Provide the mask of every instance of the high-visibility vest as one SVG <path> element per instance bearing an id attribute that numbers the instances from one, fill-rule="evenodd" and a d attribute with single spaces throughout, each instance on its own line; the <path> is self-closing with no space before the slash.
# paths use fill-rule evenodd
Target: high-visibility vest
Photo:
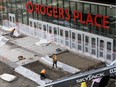
<path id="1" fill-rule="evenodd" d="M 53 57 L 53 61 L 57 61 L 57 56 L 55 54 Z"/>
<path id="2" fill-rule="evenodd" d="M 41 72 L 42 74 L 46 74 L 46 70 L 44 68 Z"/>
<path id="3" fill-rule="evenodd" d="M 87 86 L 86 82 L 82 82 L 81 85 L 81 87 L 87 87 Z"/>

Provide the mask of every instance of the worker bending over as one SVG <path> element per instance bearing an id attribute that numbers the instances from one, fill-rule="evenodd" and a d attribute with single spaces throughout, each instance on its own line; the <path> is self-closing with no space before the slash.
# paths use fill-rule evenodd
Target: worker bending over
<path id="1" fill-rule="evenodd" d="M 44 68 L 42 71 L 41 69 L 40 75 L 41 77 L 39 78 L 43 79 L 47 78 L 47 72 Z"/>
<path id="2" fill-rule="evenodd" d="M 15 28 L 13 29 L 8 33 L 1 35 L 3 36 L 8 35 L 12 37 L 14 37 L 14 33 L 16 29 Z"/>

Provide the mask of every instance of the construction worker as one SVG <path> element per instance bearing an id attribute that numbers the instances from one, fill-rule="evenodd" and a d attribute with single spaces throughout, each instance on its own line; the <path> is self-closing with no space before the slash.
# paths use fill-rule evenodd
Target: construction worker
<path id="1" fill-rule="evenodd" d="M 10 33 L 2 34 L 2 36 L 9 35 L 10 35 L 12 38 L 15 30 L 15 28 L 13 29 L 9 32 Z"/>
<path id="2" fill-rule="evenodd" d="M 41 77 L 39 78 L 43 79 L 47 78 L 46 74 L 47 76 L 47 72 L 44 68 L 42 71 L 41 69 L 40 75 Z"/>
<path id="3" fill-rule="evenodd" d="M 81 85 L 81 87 L 87 87 L 87 86 L 86 82 L 82 82 Z"/>
<path id="4" fill-rule="evenodd" d="M 15 28 L 9 33 L 9 34 L 12 38 L 15 30 Z"/>
<path id="5" fill-rule="evenodd" d="M 55 64 L 57 69 L 57 57 L 54 53 L 52 57 L 53 61 L 53 69 Z"/>

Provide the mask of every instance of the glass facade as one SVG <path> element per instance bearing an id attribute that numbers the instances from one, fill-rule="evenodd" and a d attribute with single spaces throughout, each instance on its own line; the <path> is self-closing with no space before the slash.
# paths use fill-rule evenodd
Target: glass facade
<path id="1" fill-rule="evenodd" d="M 50 6 L 58 8 L 69 9 L 69 13 L 71 14 L 71 17 L 69 21 L 68 21 L 64 19 L 58 18 L 54 18 L 52 15 L 51 17 L 47 15 L 38 14 L 35 12 L 31 13 L 33 14 L 27 12 L 26 7 L 26 3 L 29 1 L 27 0 L 2 0 L 2 2 L 0 3 L 5 9 L 0 12 L 2 13 L 1 16 L 0 14 L 1 18 L 0 20 L 9 19 L 8 14 L 10 13 L 15 14 L 16 18 L 16 22 L 19 22 L 24 24 L 29 25 L 29 18 L 31 18 L 44 21 L 47 22 L 59 25 L 71 28 L 72 29 L 81 30 L 87 32 L 93 33 L 99 35 L 101 35 L 107 37 L 114 38 L 114 43 L 116 43 L 116 11 L 116 6 L 114 5 L 108 5 L 94 4 L 83 2 L 64 0 L 30 0 L 34 3 L 41 4 L 46 6 Z M 94 26 L 93 27 L 91 23 L 87 24 L 87 25 L 80 23 L 81 22 L 77 19 L 75 23 L 73 16 L 74 14 L 73 12 L 74 10 L 78 10 L 78 11 L 83 13 L 83 18 L 86 19 L 86 17 L 88 14 L 88 13 L 92 14 L 93 17 L 98 14 L 105 16 L 109 16 L 110 17 L 108 21 L 111 23 L 109 23 L 110 29 L 99 28 L 99 27 Z M 99 22 L 102 23 L 102 22 L 99 18 Z M 116 50 L 116 47 L 115 48 Z"/>

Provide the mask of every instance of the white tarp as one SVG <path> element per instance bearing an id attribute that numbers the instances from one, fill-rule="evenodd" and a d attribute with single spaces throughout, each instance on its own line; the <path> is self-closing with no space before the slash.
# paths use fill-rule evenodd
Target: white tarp
<path id="1" fill-rule="evenodd" d="M 19 34 L 18 30 L 15 30 L 13 34 L 13 35 L 17 37 L 20 36 L 20 32 Z"/>
<path id="2" fill-rule="evenodd" d="M 0 39 L 0 47 L 4 46 L 9 39 L 5 38 L 7 37 L 1 36 Z"/>
<path id="3" fill-rule="evenodd" d="M 13 75 L 5 73 L 1 75 L 0 74 L 0 78 L 8 82 L 14 81 L 17 77 Z"/>
<path id="4" fill-rule="evenodd" d="M 35 43 L 35 44 L 39 46 L 45 46 L 47 44 L 51 42 L 45 39 L 39 39 L 41 40 Z"/>

